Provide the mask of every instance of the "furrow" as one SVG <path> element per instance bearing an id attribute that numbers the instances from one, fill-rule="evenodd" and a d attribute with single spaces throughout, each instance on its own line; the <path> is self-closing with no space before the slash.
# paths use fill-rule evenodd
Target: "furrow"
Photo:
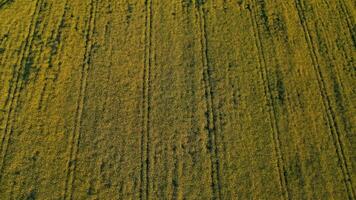
<path id="1" fill-rule="evenodd" d="M 197 10 L 200 31 L 201 39 L 201 52 L 203 68 L 203 77 L 205 92 L 206 102 L 207 108 L 206 113 L 207 111 L 207 119 L 208 143 L 208 147 L 211 154 L 211 173 L 212 185 L 213 199 L 222 199 L 221 188 L 220 167 L 219 154 L 219 150 L 217 142 L 217 118 L 216 111 L 214 107 L 214 97 L 212 89 L 212 76 L 211 71 L 212 73 L 211 65 L 209 61 L 208 52 L 208 43 L 207 38 L 205 18 L 204 13 L 205 13 L 204 9 L 201 5 L 197 5 L 198 12 Z"/>
<path id="2" fill-rule="evenodd" d="M 269 116 L 271 124 L 272 131 L 272 135 L 274 150 L 277 156 L 277 169 L 278 167 L 280 185 L 282 190 L 284 199 L 290 199 L 290 196 L 288 188 L 288 181 L 285 175 L 286 170 L 282 153 L 280 148 L 281 144 L 279 137 L 280 133 L 276 117 L 275 103 L 274 103 L 270 86 L 270 82 L 268 76 L 268 71 L 264 53 L 263 46 L 256 17 L 257 14 L 255 12 L 256 5 L 253 0 L 252 1 L 252 8 L 250 9 L 250 13 L 253 26 L 255 40 L 255 44 L 258 52 L 258 61 L 261 73 L 261 76 L 263 81 L 265 97 L 267 98 L 268 106 L 270 106 L 269 112 Z"/>
<path id="3" fill-rule="evenodd" d="M 332 109 L 330 100 L 326 90 L 326 85 L 323 78 L 315 48 L 313 44 L 313 40 L 310 34 L 309 30 L 308 25 L 305 19 L 302 8 L 302 2 L 299 0 L 295 0 L 295 5 L 298 13 L 299 19 L 303 29 L 304 34 L 310 53 L 311 59 L 313 63 L 313 67 L 316 74 L 317 79 L 320 92 L 322 98 L 323 106 L 327 115 L 327 122 L 330 130 L 331 136 L 334 141 L 334 145 L 336 149 L 338 155 L 338 159 L 340 160 L 341 167 L 344 178 L 344 182 L 346 186 L 348 194 L 350 199 L 354 199 L 355 195 L 353 189 L 351 177 L 346 159 L 344 153 L 341 140 L 340 138 L 340 134 L 338 126 L 335 120 L 335 114 Z"/>
<path id="4" fill-rule="evenodd" d="M 81 135 L 81 130 L 82 116 L 84 107 L 85 99 L 85 95 L 87 87 L 88 71 L 89 71 L 92 51 L 93 44 L 92 40 L 94 32 L 95 26 L 96 8 L 99 1 L 91 0 L 89 11 L 90 9 L 89 17 L 86 30 L 85 41 L 85 55 L 84 55 L 82 68 L 80 80 L 80 90 L 77 103 L 77 107 L 75 117 L 74 127 L 71 136 L 69 151 L 69 159 L 67 163 L 67 170 L 65 183 L 64 194 L 64 199 L 73 199 L 74 186 L 73 186 L 75 178 L 76 164 L 80 141 Z"/>

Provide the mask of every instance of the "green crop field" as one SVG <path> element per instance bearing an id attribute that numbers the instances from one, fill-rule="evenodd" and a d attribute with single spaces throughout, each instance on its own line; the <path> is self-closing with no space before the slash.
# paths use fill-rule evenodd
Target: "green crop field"
<path id="1" fill-rule="evenodd" d="M 226 200 L 250 199 L 283 200 L 323 199 L 356 200 L 356 1 L 350 0 L 0 0 L 0 200 L 84 199 L 123 200 L 169 199 Z"/>

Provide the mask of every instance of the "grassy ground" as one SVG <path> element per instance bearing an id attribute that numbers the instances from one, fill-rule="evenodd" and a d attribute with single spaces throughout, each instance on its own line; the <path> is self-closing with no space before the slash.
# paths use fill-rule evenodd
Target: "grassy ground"
<path id="1" fill-rule="evenodd" d="M 355 2 L 351 0 L 288 0 L 284 1 L 264 0 L 175 0 L 169 1 L 147 0 L 0 0 L 0 199 L 286 199 L 356 199 L 356 115 L 356 86 L 355 53 L 356 47 Z"/>

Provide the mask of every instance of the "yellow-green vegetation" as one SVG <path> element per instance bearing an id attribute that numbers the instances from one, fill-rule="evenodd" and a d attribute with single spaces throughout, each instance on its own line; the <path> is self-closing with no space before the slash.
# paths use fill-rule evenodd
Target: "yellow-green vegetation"
<path id="1" fill-rule="evenodd" d="M 134 199 L 217 199 L 221 200 L 240 199 L 325 199 L 352 200 L 356 198 L 356 87 L 356 50 L 355 0 L 89 0 L 0 0 L 0 199 Z"/>

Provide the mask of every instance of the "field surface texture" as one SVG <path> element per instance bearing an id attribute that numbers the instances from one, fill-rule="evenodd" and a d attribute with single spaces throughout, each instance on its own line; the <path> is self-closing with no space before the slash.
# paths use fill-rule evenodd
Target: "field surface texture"
<path id="1" fill-rule="evenodd" d="M 0 0 L 0 200 L 85 199 L 123 200 L 174 199 L 222 200 L 249 199 L 283 200 L 316 199 L 356 200 L 356 4 L 354 0 L 78 0 Z"/>

